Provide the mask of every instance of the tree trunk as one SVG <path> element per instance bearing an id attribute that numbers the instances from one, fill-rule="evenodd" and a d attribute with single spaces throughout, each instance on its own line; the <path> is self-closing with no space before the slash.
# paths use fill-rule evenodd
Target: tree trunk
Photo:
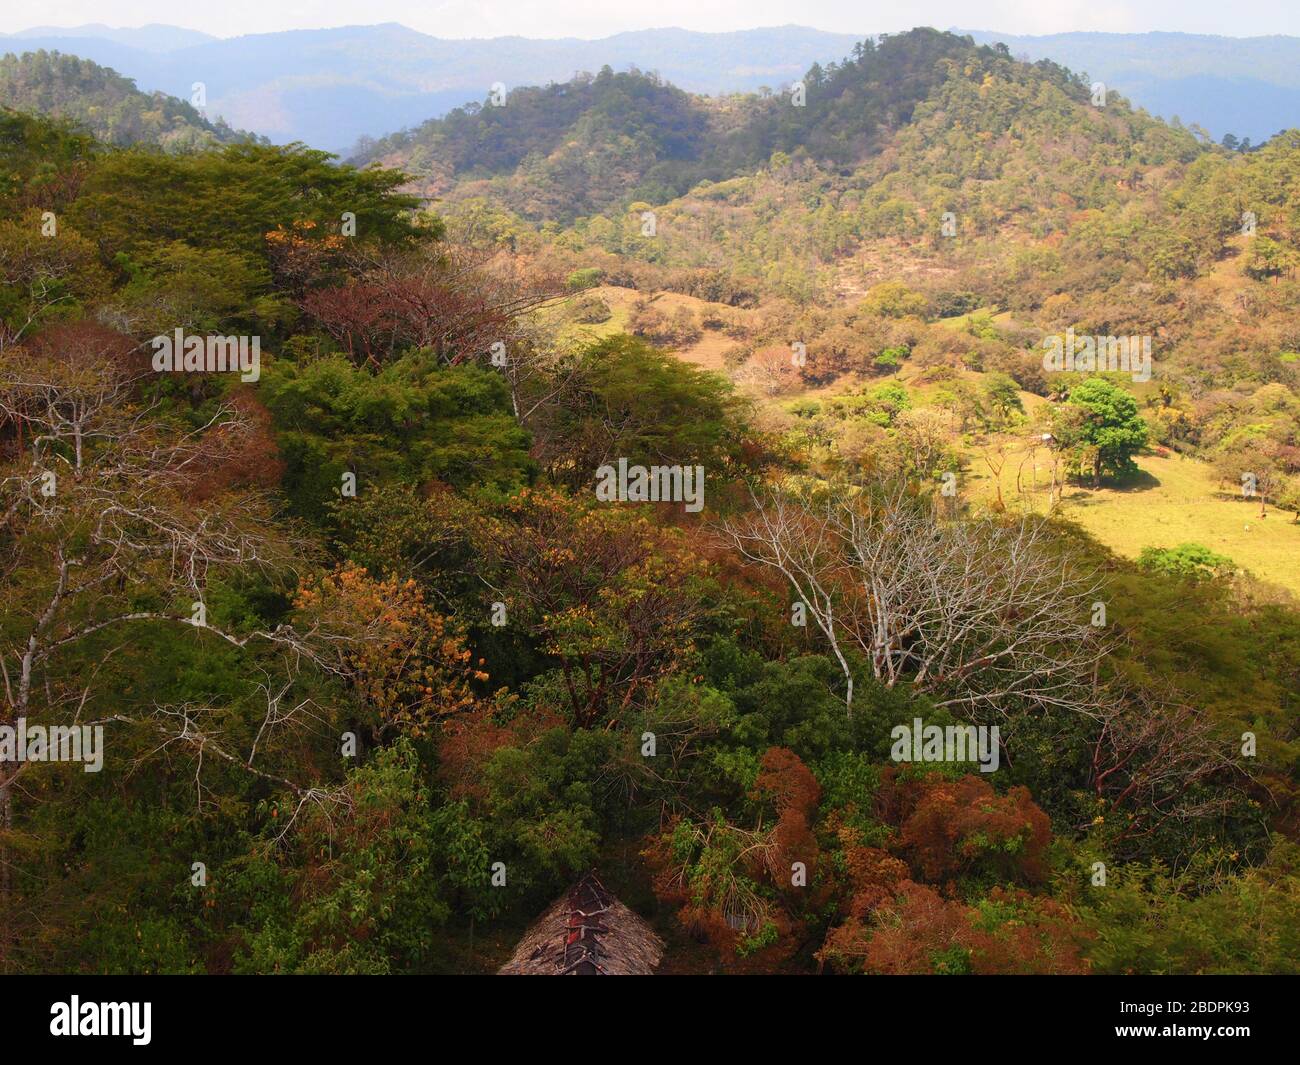
<path id="1" fill-rule="evenodd" d="M 8 776 L 12 767 L 8 762 L 0 764 L 0 775 L 6 782 L 0 785 L 0 834 L 5 838 L 6 842 L 0 843 L 0 974 L 9 975 L 12 971 L 12 947 L 17 943 L 12 925 L 13 907 L 12 854 L 7 842 L 8 836 L 12 829 L 12 794 Z"/>

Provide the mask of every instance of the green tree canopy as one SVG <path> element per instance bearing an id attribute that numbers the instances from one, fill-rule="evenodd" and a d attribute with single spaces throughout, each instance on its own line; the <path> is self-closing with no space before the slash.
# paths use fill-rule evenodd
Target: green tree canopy
<path id="1" fill-rule="evenodd" d="M 1071 388 L 1068 400 L 1056 413 L 1054 432 L 1059 443 L 1071 451 L 1081 469 L 1090 469 L 1094 485 L 1098 485 L 1104 472 L 1119 475 L 1136 472 L 1134 457 L 1148 442 L 1148 427 L 1138 411 L 1137 401 L 1130 393 L 1102 377 L 1090 377 Z"/>

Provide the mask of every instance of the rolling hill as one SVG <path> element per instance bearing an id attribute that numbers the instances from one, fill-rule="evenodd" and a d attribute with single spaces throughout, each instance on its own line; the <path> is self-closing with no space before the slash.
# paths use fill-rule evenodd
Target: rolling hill
<path id="1" fill-rule="evenodd" d="M 38 51 L 0 56 L 0 104 L 13 109 L 66 119 L 81 126 L 106 143 L 121 145 L 150 142 L 171 150 L 187 150 L 210 143 L 228 143 L 250 138 L 220 121 L 210 122 L 192 104 L 160 92 L 142 93 L 130 79 L 88 60 L 55 52 Z"/>
<path id="2" fill-rule="evenodd" d="M 220 40 L 176 27 L 152 25 L 128 31 L 93 24 L 63 29 L 40 26 L 0 39 L 0 48 L 16 51 L 55 50 L 93 60 L 134 80 L 141 88 L 187 98 L 195 79 L 207 83 L 211 114 L 280 142 L 297 140 L 335 152 L 346 152 L 363 136 L 373 137 L 420 124 L 471 101 L 482 102 L 495 82 L 510 88 L 567 81 L 577 72 L 650 70 L 689 93 L 719 94 L 781 88 L 813 66 L 844 55 L 873 29 L 865 17 L 859 34 L 832 33 L 791 25 L 722 33 L 659 29 L 621 33 L 597 40 L 504 38 L 457 40 L 437 38 L 394 23 L 255 34 Z M 1229 133 L 1259 142 L 1277 131 L 1300 123 L 1300 40 L 1289 37 L 1234 39 L 1191 34 L 1068 34 L 1038 38 L 986 31 L 970 31 L 977 43 L 1006 42 L 1016 55 L 1047 59 L 1087 72 L 1153 113 L 1201 125 L 1217 139 Z"/>

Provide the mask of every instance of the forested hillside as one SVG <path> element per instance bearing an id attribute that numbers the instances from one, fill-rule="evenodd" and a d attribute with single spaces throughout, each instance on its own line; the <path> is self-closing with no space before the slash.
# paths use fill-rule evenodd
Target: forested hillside
<path id="1" fill-rule="evenodd" d="M 221 120 L 212 123 L 190 104 L 160 92 L 140 92 L 132 81 L 92 61 L 56 52 L 38 51 L 0 56 L 0 105 L 16 110 L 33 112 L 74 121 L 102 140 L 115 145 L 156 144 L 170 151 L 186 151 L 212 144 L 254 139 L 231 129 Z"/>
<path id="2" fill-rule="evenodd" d="M 924 29 L 890 38 L 803 78 L 802 91 L 705 101 L 638 74 L 606 72 L 459 112 L 373 146 L 364 158 L 410 166 L 356 168 L 309 149 L 239 142 L 180 154 L 109 143 L 41 114 L 0 113 L 0 967 L 12 973 L 493 973 L 532 922 L 589 869 L 667 941 L 660 972 L 900 974 L 1283 973 L 1300 968 L 1300 612 L 1287 562 L 1300 546 L 1300 326 L 1294 265 L 1299 135 L 1241 154 L 1091 93 L 1072 73 Z M 1063 333 L 1151 338 L 1153 373 L 1050 368 L 1043 340 Z M 1236 546 L 1198 540 L 1202 528 L 1234 531 Z"/>
<path id="3" fill-rule="evenodd" d="M 562 84 L 512 90 L 493 103 L 463 107 L 414 129 L 361 145 L 353 160 L 359 164 L 378 159 L 395 163 L 426 179 L 429 189 L 443 194 L 459 182 L 459 190 L 482 190 L 530 219 L 570 221 L 576 216 L 642 199 L 661 201 L 684 193 L 702 180 L 726 179 L 765 163 L 773 152 L 799 150 L 845 166 L 868 157 L 888 132 L 908 123 L 913 109 L 944 78 L 942 59 L 970 52 L 970 43 L 935 31 L 920 31 L 883 42 L 864 41 L 843 64 L 817 65 L 808 73 L 806 103 L 794 109 L 785 94 L 737 95 L 717 99 L 691 95 L 640 72 L 614 73 L 609 67 Z"/>

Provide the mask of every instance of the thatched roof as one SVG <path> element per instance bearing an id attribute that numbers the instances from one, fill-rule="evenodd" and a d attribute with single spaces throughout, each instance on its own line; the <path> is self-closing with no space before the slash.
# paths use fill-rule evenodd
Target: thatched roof
<path id="1" fill-rule="evenodd" d="M 593 873 L 588 873 L 577 882 L 538 919 L 522 938 L 512 958 L 499 971 L 499 975 L 650 975 L 662 957 L 664 944 L 647 923 L 608 892 Z"/>

